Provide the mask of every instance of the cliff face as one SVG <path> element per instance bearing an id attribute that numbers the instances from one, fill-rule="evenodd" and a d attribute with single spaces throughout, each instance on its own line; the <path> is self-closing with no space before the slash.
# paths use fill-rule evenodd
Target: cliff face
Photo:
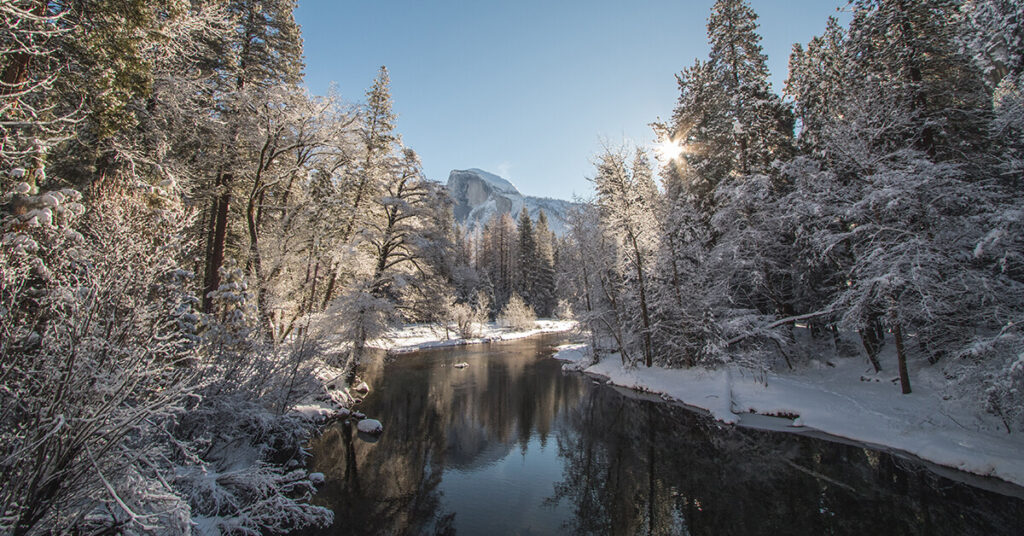
<path id="1" fill-rule="evenodd" d="M 456 220 L 465 225 L 471 230 L 481 228 L 492 218 L 504 213 L 516 218 L 525 205 L 532 219 L 536 220 L 542 209 L 545 213 L 548 219 L 550 229 L 556 234 L 561 236 L 566 232 L 565 218 L 568 211 L 574 204 L 568 201 L 522 195 L 511 183 L 501 177 L 482 170 L 473 168 L 466 170 L 452 170 L 449 176 L 447 186 L 454 202 L 454 213 Z"/>

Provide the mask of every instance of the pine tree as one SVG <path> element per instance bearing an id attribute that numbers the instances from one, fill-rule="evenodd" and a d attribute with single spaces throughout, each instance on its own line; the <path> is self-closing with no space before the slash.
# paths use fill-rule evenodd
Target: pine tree
<path id="1" fill-rule="evenodd" d="M 672 125 L 666 129 L 668 138 L 684 147 L 685 166 L 678 166 L 677 173 L 686 173 L 691 194 L 698 196 L 698 203 L 711 212 L 714 203 L 713 191 L 721 181 L 756 173 L 769 173 L 772 161 L 790 155 L 793 126 L 792 111 L 770 90 L 766 59 L 759 44 L 761 38 L 757 33 L 757 17 L 744 0 L 719 0 L 715 4 L 708 22 L 708 36 L 712 51 L 707 62 L 698 61 L 677 76 L 680 92 L 680 98 L 674 111 Z"/>
<path id="2" fill-rule="evenodd" d="M 249 84 L 265 87 L 271 87 L 278 84 L 291 85 L 300 83 L 303 70 L 301 29 L 294 19 L 293 13 L 297 6 L 297 0 L 229 0 L 227 10 L 238 23 L 238 39 L 230 44 L 238 63 L 234 64 L 235 82 L 240 89 Z"/>
<path id="3" fill-rule="evenodd" d="M 958 3 L 951 0 L 857 0 L 850 28 L 847 56 L 851 59 L 847 86 L 855 94 L 859 85 L 882 92 L 901 110 L 911 118 L 904 132 L 893 132 L 888 141 L 890 148 L 903 145 L 906 140 L 912 140 L 914 148 L 925 152 L 931 157 L 946 161 L 966 152 L 983 150 L 986 140 L 984 132 L 992 100 L 975 63 L 965 54 L 959 36 L 961 26 Z"/>
<path id="4" fill-rule="evenodd" d="M 535 309 L 537 302 L 536 289 L 538 262 L 537 243 L 531 218 L 524 205 L 519 215 L 516 228 L 517 254 L 517 260 L 515 276 L 515 291 L 525 302 L 529 306 Z"/>
<path id="5" fill-rule="evenodd" d="M 1019 77 L 1024 71 L 1024 5 L 1013 0 L 965 0 L 961 8 L 965 15 L 965 27 L 962 31 L 961 41 L 967 45 L 990 87 L 997 87 L 1003 79 Z"/>
<path id="6" fill-rule="evenodd" d="M 717 353 L 727 326 L 741 325 L 758 315 L 792 307 L 784 250 L 763 251 L 755 242 L 770 235 L 768 206 L 787 187 L 773 164 L 792 156 L 794 120 L 791 109 L 770 89 L 766 59 L 759 43 L 756 15 L 744 0 L 720 0 L 715 3 L 708 21 L 708 35 L 711 51 L 707 62 L 698 61 L 678 75 L 680 96 L 670 125 L 654 125 L 657 133 L 682 147 L 682 157 L 666 162 L 664 208 L 652 205 L 650 211 L 664 210 L 659 233 L 660 241 L 651 251 L 659 250 L 658 265 L 663 278 L 655 285 L 657 327 L 671 362 L 695 363 Z M 684 341 L 697 333 L 705 342 L 698 344 Z"/>
<path id="7" fill-rule="evenodd" d="M 494 314 L 502 310 L 515 290 L 517 261 L 516 250 L 516 231 L 515 224 L 507 212 L 488 222 L 484 227 L 481 238 L 482 245 L 480 254 L 477 261 L 479 271 L 485 274 L 492 290 L 491 305 Z"/>
<path id="8" fill-rule="evenodd" d="M 746 86 L 759 83 L 768 79 L 767 59 L 759 43 L 761 38 L 757 33 L 757 15 L 744 0 L 717 0 L 712 8 L 707 27 L 708 38 L 711 46 L 710 57 L 711 68 L 718 73 L 727 94 L 735 94 L 745 90 Z"/>
<path id="9" fill-rule="evenodd" d="M 241 134 L 246 131 L 251 119 L 248 103 L 265 99 L 268 92 L 282 89 L 295 91 L 301 78 L 302 65 L 302 46 L 300 30 L 293 17 L 296 0 L 233 0 L 225 6 L 237 25 L 230 39 L 224 42 L 225 52 L 211 60 L 212 67 L 220 76 L 216 77 L 217 110 L 226 126 L 219 141 L 223 156 L 208 191 L 211 201 L 209 209 L 206 243 L 206 265 L 203 290 L 205 311 L 209 311 L 212 305 L 205 296 L 219 286 L 220 270 L 227 254 L 228 236 L 233 226 L 231 220 L 233 198 L 244 196 L 234 191 L 243 187 L 237 180 L 242 171 L 236 148 Z"/>
<path id="10" fill-rule="evenodd" d="M 536 242 L 537 263 L 534 293 L 536 298 L 534 308 L 537 314 L 542 317 L 550 317 L 553 313 L 557 304 L 555 269 L 555 237 L 548 227 L 547 215 L 541 210 L 538 215 L 538 219 L 534 231 Z"/>
<path id="11" fill-rule="evenodd" d="M 392 100 L 390 94 L 390 78 L 386 67 L 382 66 L 370 89 L 366 93 L 367 100 L 360 118 L 359 136 L 362 154 L 358 166 L 346 184 L 347 195 L 351 197 L 351 204 L 341 232 L 339 242 L 343 244 L 352 239 L 356 231 L 364 226 L 366 212 L 365 207 L 378 193 L 390 170 L 391 162 L 390 158 L 397 145 L 398 139 L 394 132 L 397 115 L 392 111 Z M 331 267 L 322 308 L 326 308 L 335 293 L 336 286 L 342 267 L 340 263 L 336 262 Z"/>
<path id="12" fill-rule="evenodd" d="M 732 150 L 734 160 L 730 170 L 743 174 L 765 171 L 774 159 L 785 155 L 793 127 L 790 112 L 778 96 L 771 92 L 768 80 L 767 60 L 759 43 L 761 39 L 757 32 L 757 16 L 744 0 L 718 0 L 713 7 L 708 23 L 708 36 L 711 47 L 708 64 L 715 76 L 715 82 L 721 87 L 719 97 L 727 100 L 717 104 L 724 107 L 724 119 L 729 121 L 733 136 Z"/>
<path id="13" fill-rule="evenodd" d="M 800 143 L 806 150 L 812 150 L 820 139 L 822 130 L 840 115 L 844 94 L 848 89 L 845 85 L 848 65 L 844 50 L 846 37 L 845 31 L 835 17 L 830 17 L 823 35 L 812 38 L 805 49 L 799 44 L 795 44 L 789 62 L 789 74 L 785 86 L 785 93 L 794 98 L 795 114 L 800 123 Z"/>
<path id="14" fill-rule="evenodd" d="M 686 193 L 695 196 L 696 202 L 709 212 L 713 209 L 713 191 L 718 182 L 729 174 L 733 165 L 733 141 L 732 124 L 725 105 L 726 95 L 709 62 L 696 61 L 676 76 L 680 95 L 673 113 L 671 126 L 666 128 L 665 136 L 671 141 L 682 146 L 684 153 L 681 158 L 668 162 L 668 170 L 681 178 L 678 184 L 686 186 Z"/>

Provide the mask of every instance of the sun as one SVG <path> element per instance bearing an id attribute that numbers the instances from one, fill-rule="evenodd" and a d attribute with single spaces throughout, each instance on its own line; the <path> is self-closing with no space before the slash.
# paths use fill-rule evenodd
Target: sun
<path id="1" fill-rule="evenodd" d="M 663 163 L 668 163 L 677 160 L 684 152 L 684 146 L 678 141 L 672 140 L 671 138 L 665 137 L 655 146 L 655 152 L 658 160 Z"/>

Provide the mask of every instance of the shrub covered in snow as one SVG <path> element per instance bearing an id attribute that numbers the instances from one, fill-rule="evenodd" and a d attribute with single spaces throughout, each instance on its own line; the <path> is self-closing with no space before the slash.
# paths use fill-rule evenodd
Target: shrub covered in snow
<path id="1" fill-rule="evenodd" d="M 85 214 L 76 191 L 66 190 L 24 195 L 18 202 L 29 209 L 3 218 L 0 263 L 0 330 L 3 334 L 0 366 L 4 377 L 0 391 L 0 463 L 4 481 L 0 491 L 0 532 L 29 532 L 45 527 L 58 534 L 70 530 L 73 524 L 97 523 L 96 511 L 107 511 L 108 524 L 130 532 L 150 526 L 177 526 L 189 517 L 188 507 L 160 478 L 166 467 L 161 461 L 169 444 L 155 441 L 193 390 L 194 371 L 187 366 L 194 353 L 194 325 L 186 311 L 191 300 L 174 260 L 183 243 L 173 238 L 189 217 L 179 212 L 172 220 L 155 216 L 141 199 L 127 198 L 115 204 L 95 201 L 95 214 Z"/>
<path id="2" fill-rule="evenodd" d="M 460 338 L 469 339 L 477 337 L 479 333 L 479 322 L 473 310 L 468 304 L 460 303 L 452 306 L 450 311 L 452 320 L 456 325 Z"/>
<path id="3" fill-rule="evenodd" d="M 555 318 L 562 320 L 571 320 L 575 319 L 571 304 L 567 299 L 560 299 L 557 304 L 554 313 Z"/>
<path id="4" fill-rule="evenodd" d="M 513 294 L 509 301 L 502 310 L 498 318 L 499 325 L 516 330 L 525 330 L 534 327 L 536 319 L 536 314 L 517 294 Z"/>
<path id="5" fill-rule="evenodd" d="M 489 300 L 484 292 L 479 292 L 476 297 L 476 303 L 473 305 L 466 303 L 458 303 L 451 306 L 450 311 L 451 321 L 455 323 L 460 337 L 464 339 L 469 339 L 479 337 L 482 330 L 482 326 L 487 322 L 490 305 Z"/>
<path id="6" fill-rule="evenodd" d="M 317 349 L 303 340 L 278 348 L 262 347 L 252 333 L 249 299 L 240 271 L 227 269 L 222 286 L 214 293 L 215 314 L 203 316 L 194 310 L 198 301 L 188 290 L 192 274 L 180 269 L 178 260 L 187 247 L 181 229 L 190 223 L 190 215 L 177 205 L 153 211 L 152 199 L 131 196 L 93 200 L 86 214 L 75 191 L 66 190 L 32 195 L 19 191 L 21 205 L 34 209 L 16 211 L 3 219 L 0 246 L 0 369 L 4 372 L 0 399 L 0 532 L 147 532 L 188 533 L 193 522 L 227 532 L 284 532 L 311 524 L 324 525 L 332 519 L 329 511 L 307 504 L 313 488 L 303 470 L 282 470 L 288 460 L 304 460 L 302 446 L 313 431 L 313 422 L 287 412 L 298 396 L 309 391 L 309 358 Z"/>

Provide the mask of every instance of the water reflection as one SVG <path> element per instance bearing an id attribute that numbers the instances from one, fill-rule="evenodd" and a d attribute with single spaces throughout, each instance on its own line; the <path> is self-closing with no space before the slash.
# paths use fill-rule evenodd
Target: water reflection
<path id="1" fill-rule="evenodd" d="M 311 470 L 324 472 L 328 478 L 316 500 L 334 509 L 337 521 L 328 534 L 381 534 L 454 533 L 455 525 L 469 533 L 508 511 L 492 512 L 490 519 L 465 510 L 457 517 L 442 500 L 442 472 L 445 477 L 448 496 L 470 494 L 479 511 L 484 501 L 499 509 L 507 498 L 501 494 L 514 487 L 540 493 L 533 506 L 541 516 L 551 510 L 541 504 L 552 488 L 550 481 L 541 492 L 515 478 L 517 471 L 499 464 L 510 457 L 531 455 L 531 468 L 557 459 L 557 446 L 548 444 L 556 419 L 564 419 L 579 402 L 588 382 L 578 375 L 562 374 L 558 363 L 541 357 L 549 354 L 556 337 L 540 337 L 512 343 L 466 347 L 454 350 L 437 350 L 387 361 L 379 356 L 363 372 L 373 390 L 360 409 L 384 422 L 385 432 L 377 443 L 362 442 L 343 423 L 330 427 L 313 446 L 315 456 Z M 543 472 L 556 478 L 561 466 L 550 464 Z M 464 360 L 470 367 L 461 369 L 451 366 Z M 548 454 L 534 461 L 532 455 L 541 450 Z M 495 475 L 492 466 L 507 470 Z M 481 483 L 474 475 L 489 480 Z"/>
<path id="2" fill-rule="evenodd" d="M 954 483 L 892 456 L 846 445 L 797 436 L 725 427 L 679 407 L 629 396 L 580 375 L 561 373 L 559 363 L 546 359 L 553 337 L 511 343 L 429 352 L 371 364 L 365 373 L 374 390 L 361 409 L 384 422 L 385 432 L 376 444 L 363 441 L 343 423 L 330 427 L 314 445 L 313 470 L 327 473 L 327 482 L 315 500 L 334 509 L 337 522 L 324 534 L 713 534 L 1016 534 L 1024 524 L 1024 501 Z M 470 364 L 465 370 L 450 366 L 463 360 Z"/>
<path id="3" fill-rule="evenodd" d="M 952 534 L 960 535 L 1017 534 L 1024 525 L 1024 501 L 954 483 L 896 457 L 861 448 L 794 435 L 723 427 L 680 407 L 623 396 L 610 389 L 593 389 L 571 413 L 570 424 L 559 433 L 559 452 L 565 461 L 562 479 L 551 502 L 567 500 L 575 510 L 569 529 L 576 534 Z"/>

